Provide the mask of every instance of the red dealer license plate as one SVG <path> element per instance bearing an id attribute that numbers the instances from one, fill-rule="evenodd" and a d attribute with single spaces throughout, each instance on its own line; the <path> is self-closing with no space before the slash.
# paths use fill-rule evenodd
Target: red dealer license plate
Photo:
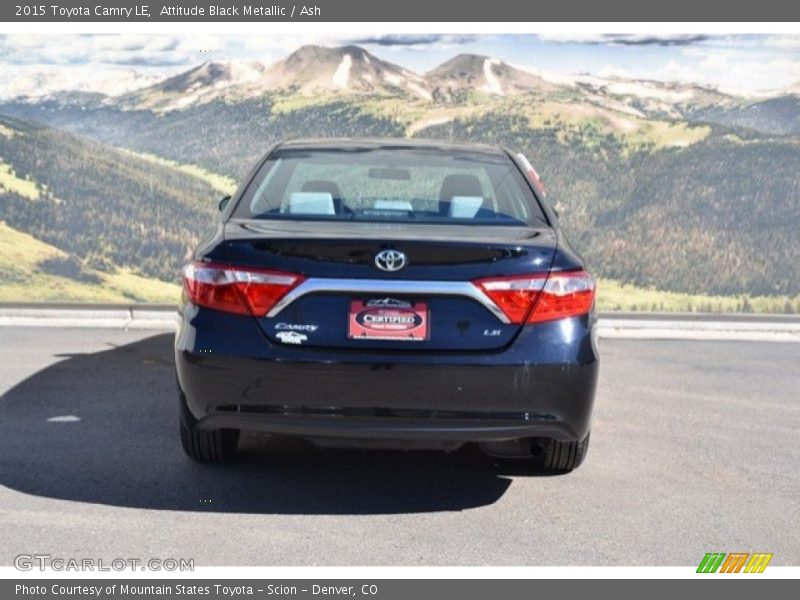
<path id="1" fill-rule="evenodd" d="M 384 298 L 364 301 L 360 300 L 351 300 L 348 324 L 348 337 L 352 339 L 406 341 L 424 341 L 428 339 L 429 333 L 429 313 L 427 303 Z"/>

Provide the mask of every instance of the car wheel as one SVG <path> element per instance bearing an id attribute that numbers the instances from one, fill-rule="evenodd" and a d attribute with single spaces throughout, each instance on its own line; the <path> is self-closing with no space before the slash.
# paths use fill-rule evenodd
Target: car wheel
<path id="1" fill-rule="evenodd" d="M 584 460 L 588 450 L 590 435 L 588 432 L 584 440 L 562 441 L 551 439 L 544 445 L 541 457 L 541 466 L 548 470 L 562 472 L 570 471 L 578 467 Z"/>
<path id="2" fill-rule="evenodd" d="M 240 433 L 237 429 L 201 430 L 197 428 L 197 423 L 187 409 L 184 394 L 180 391 L 180 436 L 183 449 L 186 455 L 197 462 L 221 462 L 229 460 L 234 457 L 238 444 Z"/>

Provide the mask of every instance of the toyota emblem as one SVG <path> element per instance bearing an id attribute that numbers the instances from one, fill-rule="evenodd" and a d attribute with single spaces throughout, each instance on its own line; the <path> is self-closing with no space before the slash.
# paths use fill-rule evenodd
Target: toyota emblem
<path id="1" fill-rule="evenodd" d="M 405 253 L 396 250 L 388 249 L 387 250 L 383 250 L 376 254 L 375 259 L 375 265 L 381 270 L 388 272 L 393 272 L 398 271 L 406 266 L 407 259 Z"/>

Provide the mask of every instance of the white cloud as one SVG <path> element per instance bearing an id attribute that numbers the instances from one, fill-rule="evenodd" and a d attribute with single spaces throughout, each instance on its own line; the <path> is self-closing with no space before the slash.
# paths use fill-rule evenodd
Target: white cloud
<path id="1" fill-rule="evenodd" d="M 79 90 L 97 92 L 109 95 L 117 95 L 152 84 L 173 73 L 165 69 L 152 69 L 144 70 L 128 67 L 111 66 L 100 70 L 93 65 L 78 65 L 66 67 L 58 65 L 10 65 L 0 63 L 0 100 L 22 96 L 42 98 L 57 92 Z"/>
<path id="2" fill-rule="evenodd" d="M 128 65 L 165 65 L 188 64 L 202 60 L 201 51 L 209 52 L 222 49 L 225 44 L 218 36 L 137 35 L 116 35 L 8 35 L 0 38 L 0 61 L 15 64 L 50 64 L 59 65 L 97 63 Z"/>
<path id="3" fill-rule="evenodd" d="M 605 66 L 599 71 L 598 71 L 597 75 L 604 78 L 616 78 L 629 79 L 634 78 L 631 72 L 625 69 L 620 68 L 610 64 Z"/>
<path id="4" fill-rule="evenodd" d="M 675 80 L 716 86 L 725 91 L 740 94 L 764 93 L 789 87 L 800 81 L 800 57 L 792 57 L 780 54 L 754 55 L 734 50 L 715 50 L 696 55 L 697 60 L 692 62 L 682 62 L 672 59 L 654 73 L 654 78 L 665 80 Z"/>
<path id="5" fill-rule="evenodd" d="M 778 36 L 771 36 L 766 40 L 765 45 L 770 47 L 782 49 L 795 50 L 800 50 L 800 35 L 780 35 Z"/>
<path id="6" fill-rule="evenodd" d="M 303 46 L 308 45 L 312 45 L 335 46 L 342 45 L 344 39 L 331 36 L 322 36 L 311 34 L 303 35 L 269 36 L 248 37 L 244 41 L 244 47 L 249 50 L 257 53 L 266 52 L 283 56 L 294 51 Z M 255 58 L 260 59 L 257 55 Z"/>
<path id="7" fill-rule="evenodd" d="M 480 42 L 485 44 L 496 36 L 491 35 L 463 34 L 389 34 L 350 38 L 347 43 L 376 48 L 381 48 L 396 52 L 412 51 L 427 52 L 438 50 L 448 50 Z"/>

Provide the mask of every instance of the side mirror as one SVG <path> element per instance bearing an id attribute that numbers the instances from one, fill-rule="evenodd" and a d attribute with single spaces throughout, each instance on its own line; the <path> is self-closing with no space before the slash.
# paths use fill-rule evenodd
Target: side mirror
<path id="1" fill-rule="evenodd" d="M 219 212 L 223 212 L 229 203 L 231 199 L 230 195 L 223 197 L 219 202 L 218 207 Z"/>

